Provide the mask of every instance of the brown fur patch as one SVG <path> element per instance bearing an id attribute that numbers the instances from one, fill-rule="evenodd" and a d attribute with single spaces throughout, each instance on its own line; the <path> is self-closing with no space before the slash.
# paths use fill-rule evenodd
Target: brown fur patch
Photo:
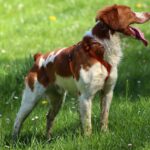
<path id="1" fill-rule="evenodd" d="M 84 69 L 88 70 L 90 66 L 91 66 L 98 61 L 89 55 L 89 51 L 93 51 L 98 57 L 103 58 L 104 50 L 104 49 L 101 44 L 92 39 L 94 38 L 88 37 L 84 37 L 83 40 L 75 45 L 74 45 L 63 50 L 56 56 L 54 62 L 50 62 L 45 66 L 41 66 L 43 67 L 39 68 L 38 63 L 39 59 L 41 56 L 46 60 L 50 54 L 51 52 L 45 54 L 45 55 L 40 53 L 35 56 L 35 62 L 27 77 L 27 80 L 30 87 L 33 91 L 34 85 L 34 80 L 37 76 L 38 81 L 46 87 L 50 84 L 54 83 L 56 79 L 56 77 L 55 75 L 57 74 L 63 77 L 69 77 L 73 75 L 72 72 L 73 69 L 73 71 L 77 80 L 79 79 L 79 74 L 81 67 L 81 65 Z M 71 69 L 69 65 L 69 59 L 71 57 L 72 65 L 72 71 Z M 53 53 L 55 54 L 58 52 L 57 51 Z"/>
<path id="2" fill-rule="evenodd" d="M 96 20 L 100 20 L 104 22 L 111 30 L 118 31 L 126 35 L 131 35 L 131 31 L 128 28 L 128 26 L 132 23 L 136 22 L 136 18 L 134 12 L 133 13 L 131 9 L 129 9 L 131 8 L 123 5 L 115 5 L 108 7 L 103 9 L 103 10 L 98 11 L 96 18 Z"/>

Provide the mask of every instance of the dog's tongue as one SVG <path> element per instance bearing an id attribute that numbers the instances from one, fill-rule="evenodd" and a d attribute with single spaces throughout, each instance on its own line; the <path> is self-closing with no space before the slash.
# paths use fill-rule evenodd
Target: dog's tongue
<path id="1" fill-rule="evenodd" d="M 148 45 L 148 41 L 145 39 L 144 34 L 141 30 L 140 32 L 140 29 L 133 27 L 130 26 L 130 29 L 132 33 L 134 36 L 135 37 L 139 40 L 141 40 L 144 44 L 146 47 Z"/>

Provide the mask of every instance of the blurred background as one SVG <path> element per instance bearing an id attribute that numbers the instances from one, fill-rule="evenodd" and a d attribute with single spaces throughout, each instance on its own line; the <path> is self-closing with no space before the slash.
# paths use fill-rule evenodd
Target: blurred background
<path id="1" fill-rule="evenodd" d="M 24 84 L 24 78 L 33 62 L 33 54 L 40 52 L 45 52 L 53 50 L 57 48 L 67 47 L 80 41 L 87 30 L 89 30 L 95 23 L 96 11 L 108 5 L 117 4 L 122 4 L 130 6 L 133 10 L 137 12 L 150 11 L 150 0 L 113 0 L 64 0 L 15 0 L 0 0 L 0 118 L 6 114 L 7 118 L 9 113 L 14 112 L 12 120 L 9 117 L 8 122 L 14 121 L 13 120 L 20 104 L 21 96 Z M 146 47 L 140 42 L 132 38 L 127 37 L 122 40 L 122 48 L 124 55 L 121 63 L 119 67 L 119 78 L 115 90 L 115 97 L 128 97 L 131 101 L 135 101 L 141 97 L 150 97 L 150 46 Z M 146 39 L 150 40 L 150 24 L 149 22 L 142 25 L 137 25 L 145 34 Z M 7 122 L 6 118 L 4 122 Z"/>

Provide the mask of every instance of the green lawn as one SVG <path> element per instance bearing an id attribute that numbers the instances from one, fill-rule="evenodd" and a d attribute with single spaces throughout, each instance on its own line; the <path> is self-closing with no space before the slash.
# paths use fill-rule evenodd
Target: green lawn
<path id="1" fill-rule="evenodd" d="M 142 150 L 150 150 L 150 82 L 149 78 L 150 74 L 150 46 L 146 47 L 139 41 L 129 38 L 123 38 L 122 45 L 124 56 L 121 64 L 119 67 L 119 78 L 115 90 L 115 94 L 110 112 L 109 127 L 110 129 L 108 133 L 101 133 L 99 126 L 100 118 L 99 101 L 98 94 L 93 101 L 93 133 L 91 137 L 84 137 L 81 132 L 79 119 L 77 111 L 77 100 L 74 100 L 71 95 L 68 96 L 64 105 L 55 122 L 55 125 L 53 129 L 53 138 L 51 142 L 47 142 L 44 136 L 45 133 L 46 119 L 45 115 L 48 109 L 48 105 L 42 103 L 46 100 L 41 100 L 38 106 L 26 121 L 22 130 L 20 138 L 16 145 L 12 145 L 11 134 L 14 120 L 21 101 L 21 96 L 24 82 L 23 79 L 33 62 L 32 57 L 33 54 L 40 51 L 45 52 L 57 48 L 66 47 L 79 41 L 87 30 L 91 28 L 95 23 L 95 19 L 96 11 L 104 6 L 113 4 L 115 3 L 128 5 L 136 11 L 150 11 L 150 0 L 137 1 L 139 0 L 126 1 L 114 0 L 110 1 L 100 0 L 43 0 L 39 1 L 35 0 L 0 0 L 0 90 L 0 149 L 40 149 L 69 150 L 73 149 L 90 150 L 102 150 L 100 149 L 113 150 L 133 149 Z M 150 27 L 149 23 L 142 25 L 138 25 L 145 34 L 146 38 L 150 40 Z M 33 119 L 37 116 L 37 119 Z"/>

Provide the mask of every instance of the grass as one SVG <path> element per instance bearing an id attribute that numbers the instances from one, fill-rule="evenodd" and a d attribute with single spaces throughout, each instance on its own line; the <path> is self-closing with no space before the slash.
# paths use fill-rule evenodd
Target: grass
<path id="1" fill-rule="evenodd" d="M 95 0 L 84 1 L 76 0 L 54 0 L 33 1 L 26 0 L 22 1 L 16 0 L 0 0 L 0 90 L 0 149 L 55 149 L 53 150 L 63 149 L 67 150 L 74 149 L 87 149 L 94 150 L 98 149 L 115 150 L 129 149 L 146 150 L 150 150 L 150 116 L 149 118 L 150 110 L 150 98 L 149 94 L 150 88 L 150 82 L 149 78 L 150 70 L 149 68 L 150 64 L 149 60 L 150 56 L 149 51 L 150 47 L 145 48 L 139 41 L 132 39 L 124 39 L 122 44 L 124 55 L 122 62 L 119 68 L 119 77 L 115 91 L 115 96 L 111 107 L 109 125 L 110 129 L 108 133 L 101 133 L 99 127 L 100 118 L 99 117 L 99 99 L 97 95 L 93 102 L 93 133 L 91 137 L 82 137 L 77 109 L 77 101 L 73 99 L 71 95 L 67 97 L 66 102 L 63 107 L 56 120 L 53 130 L 53 139 L 49 144 L 44 137 L 45 129 L 45 115 L 48 109 L 48 105 L 44 105 L 41 101 L 37 107 L 25 122 L 20 138 L 15 147 L 12 143 L 11 138 L 11 133 L 14 120 L 21 101 L 21 95 L 23 87 L 23 80 L 33 61 L 31 56 L 38 51 L 45 52 L 56 48 L 69 46 L 79 41 L 87 30 L 94 25 L 94 17 L 97 10 L 107 5 L 110 5 L 116 3 L 129 5 L 136 11 L 148 11 L 150 8 L 150 1 L 144 0 L 141 2 L 136 0 L 128 1 L 111 0 L 113 1 Z M 148 30 L 149 24 L 139 25 L 146 37 L 150 40 L 150 30 Z M 38 116 L 38 120 L 33 120 L 34 116 Z"/>

